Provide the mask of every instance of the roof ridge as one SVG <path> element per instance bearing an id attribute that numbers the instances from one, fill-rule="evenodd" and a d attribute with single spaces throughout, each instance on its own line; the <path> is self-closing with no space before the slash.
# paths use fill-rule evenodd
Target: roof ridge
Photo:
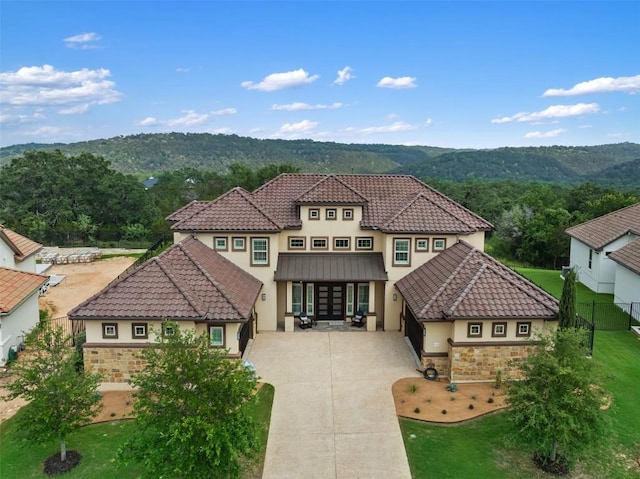
<path id="1" fill-rule="evenodd" d="M 332 180 L 338 182 L 340 185 L 359 197 L 363 202 L 369 202 L 368 198 L 361 193 L 341 178 L 336 174 L 330 173 L 321 178 L 301 194 L 293 200 L 296 202 L 301 201 L 301 199 L 322 185 Z"/>
<path id="2" fill-rule="evenodd" d="M 279 229 L 283 229 L 283 225 L 278 224 L 260 205 L 253 200 L 253 195 L 242 188 L 238 187 L 238 193 L 253 207 L 269 221 L 276 227 Z"/>
<path id="3" fill-rule="evenodd" d="M 489 266 L 487 264 L 478 262 L 478 269 L 471 279 L 462 290 L 460 294 L 456 298 L 456 299 L 446 311 L 442 311 L 444 315 L 450 317 L 460 304 L 466 297 L 478 281 L 479 279 Z"/>
<path id="4" fill-rule="evenodd" d="M 429 197 L 423 192 L 416 192 L 414 198 L 410 202 L 405 205 L 391 218 L 382 226 L 386 229 L 386 228 L 403 214 L 413 205 L 422 198 L 430 203 L 451 218 L 458 222 L 463 224 L 469 228 L 476 229 L 476 227 L 470 224 L 456 215 L 452 214 L 452 213 Z"/>
<path id="5" fill-rule="evenodd" d="M 203 317 L 206 312 L 198 298 L 193 295 L 182 279 L 177 277 L 168 269 L 164 263 L 164 258 L 155 257 L 150 262 L 156 259 L 156 262 L 162 271 L 166 276 L 176 287 L 195 311 Z M 181 252 L 185 253 L 182 243 L 178 243 L 176 246 Z M 200 303 L 199 306 L 195 303 Z"/>
<path id="6" fill-rule="evenodd" d="M 195 256 L 189 251 L 185 249 L 181 249 L 184 253 L 199 270 L 218 291 L 233 307 L 234 311 L 240 316 L 242 317 L 242 313 L 238 307 L 234 298 L 230 297 L 225 288 L 216 280 L 209 273 L 201 264 Z M 232 263 L 214 250 L 213 249 L 213 253 L 219 257 L 224 261 Z"/>
<path id="7" fill-rule="evenodd" d="M 454 279 L 464 266 L 469 262 L 470 258 L 473 254 L 474 248 L 467 243 L 464 244 L 471 248 L 469 252 L 465 255 L 465 257 L 448 276 L 446 280 L 438 289 L 431 298 L 420 311 L 419 317 L 423 317 L 426 313 L 426 312 L 435 301 L 435 300 L 441 296 L 448 286 Z"/>

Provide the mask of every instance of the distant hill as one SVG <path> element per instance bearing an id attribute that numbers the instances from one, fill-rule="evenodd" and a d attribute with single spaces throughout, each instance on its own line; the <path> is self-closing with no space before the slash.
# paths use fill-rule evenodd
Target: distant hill
<path id="1" fill-rule="evenodd" d="M 224 171 L 233 163 L 242 163 L 256 167 L 277 163 L 289 163 L 304 172 L 365 173 L 406 173 L 422 178 L 432 177 L 459 181 L 469 179 L 510 179 L 520 181 L 550 181 L 568 183 L 591 181 L 599 184 L 639 189 L 640 144 L 630 143 L 577 147 L 556 146 L 544 147 L 512 147 L 482 150 L 375 144 L 345 144 L 307 140 L 263 140 L 232 135 L 164 133 L 125 136 L 68 144 L 35 144 L 15 145 L 0 149 L 0 167 L 27 150 L 60 150 L 66 154 L 76 155 L 82 152 L 88 152 L 111 161 L 113 168 L 122 172 L 149 175 L 185 167 Z"/>

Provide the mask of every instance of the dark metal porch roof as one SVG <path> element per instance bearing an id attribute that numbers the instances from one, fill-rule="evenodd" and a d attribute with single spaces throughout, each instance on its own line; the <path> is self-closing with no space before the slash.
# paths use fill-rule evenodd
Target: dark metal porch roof
<path id="1" fill-rule="evenodd" d="M 318 282 L 325 281 L 348 282 L 375 281 L 387 281 L 388 277 L 385 270 L 383 258 L 381 253 L 280 253 L 274 280 L 279 281 L 313 281 Z"/>

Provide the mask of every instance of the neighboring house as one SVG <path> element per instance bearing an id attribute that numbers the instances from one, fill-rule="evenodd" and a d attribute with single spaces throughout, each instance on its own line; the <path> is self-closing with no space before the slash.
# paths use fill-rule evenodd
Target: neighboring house
<path id="1" fill-rule="evenodd" d="M 48 277 L 37 274 L 4 267 L 0 267 L 0 365 L 4 365 L 11 355 L 10 349 L 17 353 L 24 341 L 24 336 L 39 323 L 39 304 L 38 300 L 40 288 L 48 281 Z"/>
<path id="2" fill-rule="evenodd" d="M 632 314 L 638 320 L 640 320 L 640 238 L 609 254 L 609 259 L 615 263 L 615 273 L 614 302 L 629 305 L 633 304 L 633 309 Z M 622 306 L 628 311 L 629 306 Z"/>
<path id="3" fill-rule="evenodd" d="M 576 269 L 577 280 L 593 291 L 599 293 L 613 294 L 616 288 L 624 288 L 624 284 L 617 285 L 618 281 L 616 262 L 610 258 L 610 254 L 640 239 L 640 202 L 567 229 L 566 232 L 571 238 L 570 266 Z"/>
<path id="4" fill-rule="evenodd" d="M 557 301 L 483 253 L 485 234 L 493 225 L 415 178 L 403 175 L 282 174 L 251 193 L 236 187 L 213 201 L 194 201 L 167 217 L 174 234 L 174 246 L 69 312 L 70 319 L 83 319 L 87 325 L 86 366 L 107 373 L 109 382 L 124 382 L 141 367 L 134 353 L 153 339 L 148 328 L 159 329 L 162 319 L 173 319 L 199 331 L 209 331 L 212 346 L 226 348 L 235 358 L 242 353 L 248 337 L 259 331 L 295 331 L 297 319 L 303 312 L 317 321 L 350 322 L 359 310 L 365 312 L 367 331 L 402 331 L 410 337 L 423 364 L 437 363 L 442 375 L 462 380 L 491 380 L 509 357 L 525 355 L 533 330 L 554 327 L 557 316 Z M 433 307 L 423 314 L 421 304 Z"/>
<path id="5" fill-rule="evenodd" d="M 495 379 L 498 370 L 507 371 L 511 360 L 526 358 L 531 346 L 528 340 L 535 338 L 535 333 L 556 330 L 558 315 L 558 300 L 486 254 L 462 240 L 398 281 L 395 286 L 404 300 L 405 331 L 424 368 L 431 366 L 452 381 L 485 381 Z"/>
<path id="6" fill-rule="evenodd" d="M 8 268 L 28 272 L 36 272 L 36 254 L 41 250 L 43 246 L 1 225 L 0 226 L 0 267 Z"/>
<path id="7" fill-rule="evenodd" d="M 154 339 L 156 334 L 170 334 L 163 325 L 164 320 L 179 323 L 181 327 L 191 329 L 197 334 L 208 332 L 213 347 L 228 349 L 230 357 L 240 357 L 249 339 L 253 337 L 254 307 L 262 286 L 261 282 L 196 239 L 189 237 L 174 245 L 156 257 L 152 258 L 137 269 L 115 281 L 100 292 L 73 309 L 68 315 L 70 320 L 84 320 L 86 327 L 86 342 L 83 347 L 86 367 L 105 375 L 105 382 L 126 382 L 144 366 L 137 356 L 141 348 Z"/>
<path id="8" fill-rule="evenodd" d="M 36 274 L 36 254 L 42 249 L 42 245 L 31 240 L 5 227 L 0 224 L 0 365 L 4 365 L 8 358 L 10 348 L 17 350 L 24 340 L 24 335 L 39 323 L 39 307 L 38 300 L 40 289 L 45 288 L 48 283 L 48 277 Z"/>

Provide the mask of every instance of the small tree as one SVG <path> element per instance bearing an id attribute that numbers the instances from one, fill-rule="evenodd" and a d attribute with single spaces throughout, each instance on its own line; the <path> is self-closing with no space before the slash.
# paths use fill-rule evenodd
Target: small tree
<path id="1" fill-rule="evenodd" d="M 511 406 L 509 416 L 516 428 L 515 433 L 518 439 L 531 445 L 541 463 L 545 465 L 560 465 L 574 454 L 596 441 L 604 430 L 604 412 L 602 408 L 605 398 L 602 388 L 597 385 L 592 362 L 585 357 L 581 332 L 574 329 L 557 330 L 555 336 L 542 336 L 537 348 L 526 360 L 519 364 L 524 379 L 517 381 L 510 381 L 507 386 L 507 398 Z"/>
<path id="2" fill-rule="evenodd" d="M 253 372 L 239 361 L 226 358 L 226 351 L 210 347 L 207 334 L 197 335 L 190 331 L 183 331 L 174 323 L 166 323 L 173 334 L 159 334 L 158 343 L 142 351 L 141 357 L 146 363 L 145 369 L 130 382 L 136 387 L 134 410 L 136 424 L 132 436 L 119 450 L 118 459 L 125 464 L 131 460 L 142 463 L 146 477 L 154 478 L 163 477 L 204 478 L 219 477 L 235 477 L 239 474 L 238 459 L 255 448 L 257 427 L 245 407 L 254 396 L 256 380 Z"/>
<path id="3" fill-rule="evenodd" d="M 576 324 L 576 286 L 575 288 L 576 273 L 574 269 L 570 268 L 569 272 L 565 276 L 562 294 L 559 305 L 558 327 L 561 329 L 575 328 Z"/>
<path id="4" fill-rule="evenodd" d="M 67 458 L 66 437 L 73 431 L 91 422 L 91 418 L 97 414 L 101 407 L 100 395 L 96 393 L 101 377 L 96 373 L 77 371 L 76 366 L 78 359 L 77 351 L 73 348 L 71 339 L 61 327 L 53 327 L 45 323 L 26 337 L 26 350 L 18 362 L 12 366 L 12 373 L 15 377 L 8 387 L 9 393 L 8 398 L 12 399 L 20 396 L 29 401 L 28 414 L 18 415 L 19 428 L 24 431 L 28 440 L 37 443 L 44 443 L 54 440 L 60 440 L 60 461 L 64 462 Z"/>

